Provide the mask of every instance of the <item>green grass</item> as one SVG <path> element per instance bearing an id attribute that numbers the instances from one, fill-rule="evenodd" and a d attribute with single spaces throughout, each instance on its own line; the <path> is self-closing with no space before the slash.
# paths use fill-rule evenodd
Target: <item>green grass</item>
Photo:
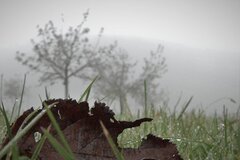
<path id="1" fill-rule="evenodd" d="M 140 144 L 142 138 L 151 133 L 160 137 L 169 139 L 177 145 L 179 151 L 183 159 L 216 160 L 236 160 L 240 159 L 240 123 L 238 114 L 232 115 L 228 114 L 227 109 L 223 107 L 223 114 L 218 116 L 217 115 L 211 116 L 206 116 L 206 113 L 203 111 L 195 111 L 180 113 L 181 117 L 177 114 L 170 113 L 168 109 L 164 107 L 159 110 L 152 110 L 148 117 L 152 117 L 154 120 L 150 123 L 146 123 L 146 125 L 142 125 L 139 127 L 132 129 L 125 130 L 118 138 L 118 142 L 121 147 L 126 147 L 137 148 Z M 120 118 L 124 119 L 124 115 Z"/>
<path id="2" fill-rule="evenodd" d="M 240 123 L 238 114 L 229 114 L 226 108 L 223 109 L 222 115 L 207 116 L 204 111 L 199 111 L 183 112 L 173 114 L 165 107 L 161 108 L 157 110 L 152 107 L 148 112 L 148 117 L 152 117 L 154 120 L 151 122 L 141 126 L 133 129 L 128 129 L 123 132 L 118 138 L 118 142 L 121 147 L 126 147 L 137 148 L 140 144 L 143 137 L 150 133 L 159 136 L 163 138 L 168 138 L 172 140 L 176 144 L 181 155 L 185 159 L 206 159 L 204 160 L 211 159 L 221 160 L 230 159 L 240 159 Z M 0 128 L 6 128 L 3 123 L 3 117 L 1 113 L 0 120 L 1 125 Z M 129 121 L 129 116 L 125 115 L 117 116 L 120 119 L 128 119 Z M 52 137 L 45 131 L 48 139 Z M 67 145 L 66 146 L 66 152 L 69 152 Z M 136 119 L 136 117 L 133 117 L 132 120 Z M 142 118 L 145 114 L 143 112 Z M 60 147 L 61 150 L 64 147 Z"/>
<path id="3" fill-rule="evenodd" d="M 143 108 L 144 112 L 135 116 L 123 115 L 117 115 L 117 119 L 132 120 L 141 117 L 150 117 L 154 119 L 153 121 L 132 129 L 126 129 L 118 138 L 118 143 L 120 147 L 137 148 L 141 143 L 141 139 L 150 133 L 160 137 L 169 139 L 176 144 L 183 159 L 206 160 L 240 160 L 240 129 L 239 112 L 233 114 L 229 114 L 225 106 L 223 108 L 223 112 L 220 116 L 216 114 L 209 117 L 203 110 L 194 110 L 186 112 L 189 105 L 192 99 L 192 97 L 188 100 L 179 113 L 175 112 L 176 106 L 173 112 L 170 112 L 169 107 L 149 106 L 147 104 L 147 85 L 144 81 L 145 103 Z M 48 140 L 59 153 L 67 160 L 74 159 L 74 156 L 55 119 L 49 109 L 51 106 L 45 106 L 47 110 L 44 110 L 27 125 L 26 127 L 19 131 L 17 135 L 11 139 L 10 143 L 0 151 L 0 158 L 5 154 L 12 155 L 14 159 L 29 159 L 25 157 L 19 157 L 18 148 L 16 147 L 16 143 L 31 127 L 44 114 L 48 114 L 52 123 L 50 127 L 54 127 L 60 139 L 61 143 L 58 142 L 49 132 L 49 128 L 43 130 L 44 133 L 31 159 L 36 159 L 43 145 L 45 140 Z M 1 104 L 0 121 L 0 130 L 1 128 L 0 136 L 3 137 L 6 133 L 11 136 L 9 124 L 13 118 L 12 114 L 7 114 L 4 108 L 3 104 Z M 114 153 L 118 159 L 123 159 L 122 155 L 119 152 L 116 147 L 112 142 L 111 137 L 105 127 L 102 125 L 104 133 Z M 97 78 L 97 76 L 80 97 L 79 102 L 88 99 L 92 85 Z M 14 108 L 20 111 L 21 105 Z M 26 78 L 25 76 L 23 88 L 24 89 Z M 46 98 L 49 97 L 46 89 Z"/>

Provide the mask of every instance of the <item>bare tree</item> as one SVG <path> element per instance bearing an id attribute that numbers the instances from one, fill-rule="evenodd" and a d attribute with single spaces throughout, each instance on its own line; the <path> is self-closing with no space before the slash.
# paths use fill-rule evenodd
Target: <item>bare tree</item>
<path id="1" fill-rule="evenodd" d="M 149 103 L 153 103 L 153 102 L 157 103 L 162 102 L 166 102 L 168 99 L 165 94 L 165 91 L 160 89 L 160 80 L 162 77 L 167 71 L 166 59 L 165 58 L 162 54 L 164 50 L 164 48 L 161 44 L 159 45 L 158 45 L 156 50 L 150 52 L 149 56 L 144 58 L 144 63 L 142 67 L 142 71 L 138 79 L 135 83 L 136 84 L 136 88 L 134 90 L 130 90 L 132 91 L 132 95 L 139 103 L 143 104 L 144 100 L 144 87 L 143 82 L 146 81 L 147 85 L 147 98 Z"/>
<path id="2" fill-rule="evenodd" d="M 128 94 L 131 87 L 132 85 L 133 87 L 133 82 L 130 78 L 130 73 L 134 70 L 132 70 L 135 65 L 135 63 L 131 63 L 128 56 L 127 52 L 123 49 L 118 48 L 115 46 L 111 46 L 111 49 L 107 49 L 101 50 L 103 52 L 108 52 L 108 56 L 104 56 L 106 57 L 103 62 L 102 60 L 100 63 L 96 63 L 92 65 L 92 66 L 95 71 L 100 77 L 100 78 L 96 83 L 95 88 L 96 92 L 101 94 L 104 95 L 112 97 L 113 99 L 116 98 L 119 100 L 120 109 L 121 113 L 125 113 L 129 112 L 128 106 L 127 103 L 127 94 Z"/>
<path id="3" fill-rule="evenodd" d="M 143 93 L 144 95 L 143 87 L 143 83 L 146 79 L 148 84 L 150 91 L 151 89 L 151 94 L 156 93 L 156 90 L 159 85 L 159 80 L 166 70 L 165 58 L 161 55 L 163 48 L 162 46 L 159 46 L 157 50 L 151 53 L 149 58 L 144 58 L 144 63 L 141 74 L 136 75 L 135 71 L 137 62 L 132 62 L 128 55 L 127 51 L 121 48 L 117 47 L 117 43 L 109 49 L 105 48 L 102 52 L 107 52 L 108 54 L 102 63 L 96 63 L 92 66 L 96 72 L 100 75 L 100 78 L 95 86 L 97 92 L 112 98 L 117 98 L 119 102 L 121 115 L 127 113 L 130 111 L 128 105 L 127 97 L 130 95 L 138 100 L 143 99 Z"/>
<path id="4" fill-rule="evenodd" d="M 52 21 L 50 21 L 43 27 L 38 27 L 38 33 L 39 41 L 32 40 L 34 55 L 27 55 L 23 53 L 17 52 L 16 59 L 24 65 L 28 67 L 32 70 L 41 73 L 40 83 L 46 82 L 50 82 L 52 84 L 59 80 L 62 81 L 65 89 L 65 98 L 69 97 L 69 81 L 72 77 L 76 77 L 84 79 L 87 77 L 87 70 L 94 59 L 96 53 L 91 50 L 94 48 L 89 42 L 89 40 L 87 37 L 89 32 L 89 28 L 83 28 L 88 16 L 88 12 L 85 12 L 83 21 L 76 28 L 70 27 L 65 34 L 60 31 L 54 25 Z"/>

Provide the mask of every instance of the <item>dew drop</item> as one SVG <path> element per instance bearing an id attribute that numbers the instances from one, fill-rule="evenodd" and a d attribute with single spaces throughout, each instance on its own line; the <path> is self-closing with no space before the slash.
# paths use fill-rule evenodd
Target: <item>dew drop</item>
<path id="1" fill-rule="evenodd" d="M 39 132 L 35 132 L 34 135 L 34 139 L 36 143 L 39 142 L 42 136 L 43 135 Z"/>

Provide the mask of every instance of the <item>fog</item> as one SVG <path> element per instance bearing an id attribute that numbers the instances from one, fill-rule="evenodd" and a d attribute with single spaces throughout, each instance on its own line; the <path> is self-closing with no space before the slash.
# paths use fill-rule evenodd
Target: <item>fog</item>
<path id="1" fill-rule="evenodd" d="M 182 104 L 192 96 L 194 97 L 189 109 L 197 108 L 201 108 L 212 114 L 214 110 L 222 111 L 223 104 L 227 106 L 231 112 L 235 112 L 238 108 L 240 97 L 240 5 L 240 1 L 229 0 L 207 1 L 195 1 L 185 0 L 180 2 L 176 0 L 174 1 L 107 1 L 60 1 L 8 1 L 0 0 L 0 17 L 1 21 L 0 34 L 0 74 L 4 74 L 4 79 L 14 78 L 23 79 L 24 73 L 29 72 L 27 78 L 27 86 L 29 93 L 26 97 L 24 102 L 26 107 L 40 105 L 39 96 L 45 98 L 44 85 L 38 87 L 38 79 L 39 75 L 31 72 L 15 60 L 16 51 L 24 52 L 29 54 L 33 54 L 30 39 L 35 39 L 37 35 L 36 25 L 43 25 L 51 19 L 57 26 L 63 29 L 79 24 L 82 19 L 82 15 L 87 9 L 91 9 L 86 26 L 90 28 L 92 36 L 97 35 L 101 27 L 104 27 L 104 32 L 101 40 L 101 44 L 107 44 L 114 41 L 118 41 L 119 46 L 127 50 L 132 60 L 137 60 L 141 65 L 141 59 L 150 53 L 151 50 L 155 50 L 158 44 L 162 44 L 164 48 L 163 56 L 166 57 L 166 62 L 168 71 L 163 77 L 160 82 L 160 88 L 165 90 L 170 100 L 168 106 L 173 107 L 181 94 L 182 96 Z M 70 83 L 70 95 L 74 98 L 78 98 L 89 82 L 83 82 L 77 79 L 72 79 Z M 47 85 L 52 97 L 63 97 L 63 87 L 60 81 L 56 85 L 52 86 Z M 117 109 L 117 105 L 113 104 L 112 108 Z M 236 104 L 229 100 L 230 98 L 235 100 Z M 64 24 L 60 19 L 64 17 Z"/>

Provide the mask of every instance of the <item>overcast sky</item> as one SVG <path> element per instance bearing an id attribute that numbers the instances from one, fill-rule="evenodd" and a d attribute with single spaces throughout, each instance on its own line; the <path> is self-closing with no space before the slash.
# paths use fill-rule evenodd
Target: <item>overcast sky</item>
<path id="1" fill-rule="evenodd" d="M 110 35 L 133 36 L 167 41 L 182 44 L 196 48 L 233 51 L 240 51 L 240 0 L 117 0 L 29 0 L 0 0 L 0 18 L 1 22 L 0 29 L 0 49 L 4 48 L 20 46 L 23 44 L 29 43 L 29 39 L 36 37 L 36 25 L 44 25 L 48 20 L 52 20 L 57 24 L 61 24 L 61 13 L 64 17 L 66 26 L 79 24 L 82 19 L 82 13 L 90 8 L 90 14 L 87 25 L 91 28 L 92 33 L 97 33 L 101 27 L 105 27 L 105 35 Z"/>

